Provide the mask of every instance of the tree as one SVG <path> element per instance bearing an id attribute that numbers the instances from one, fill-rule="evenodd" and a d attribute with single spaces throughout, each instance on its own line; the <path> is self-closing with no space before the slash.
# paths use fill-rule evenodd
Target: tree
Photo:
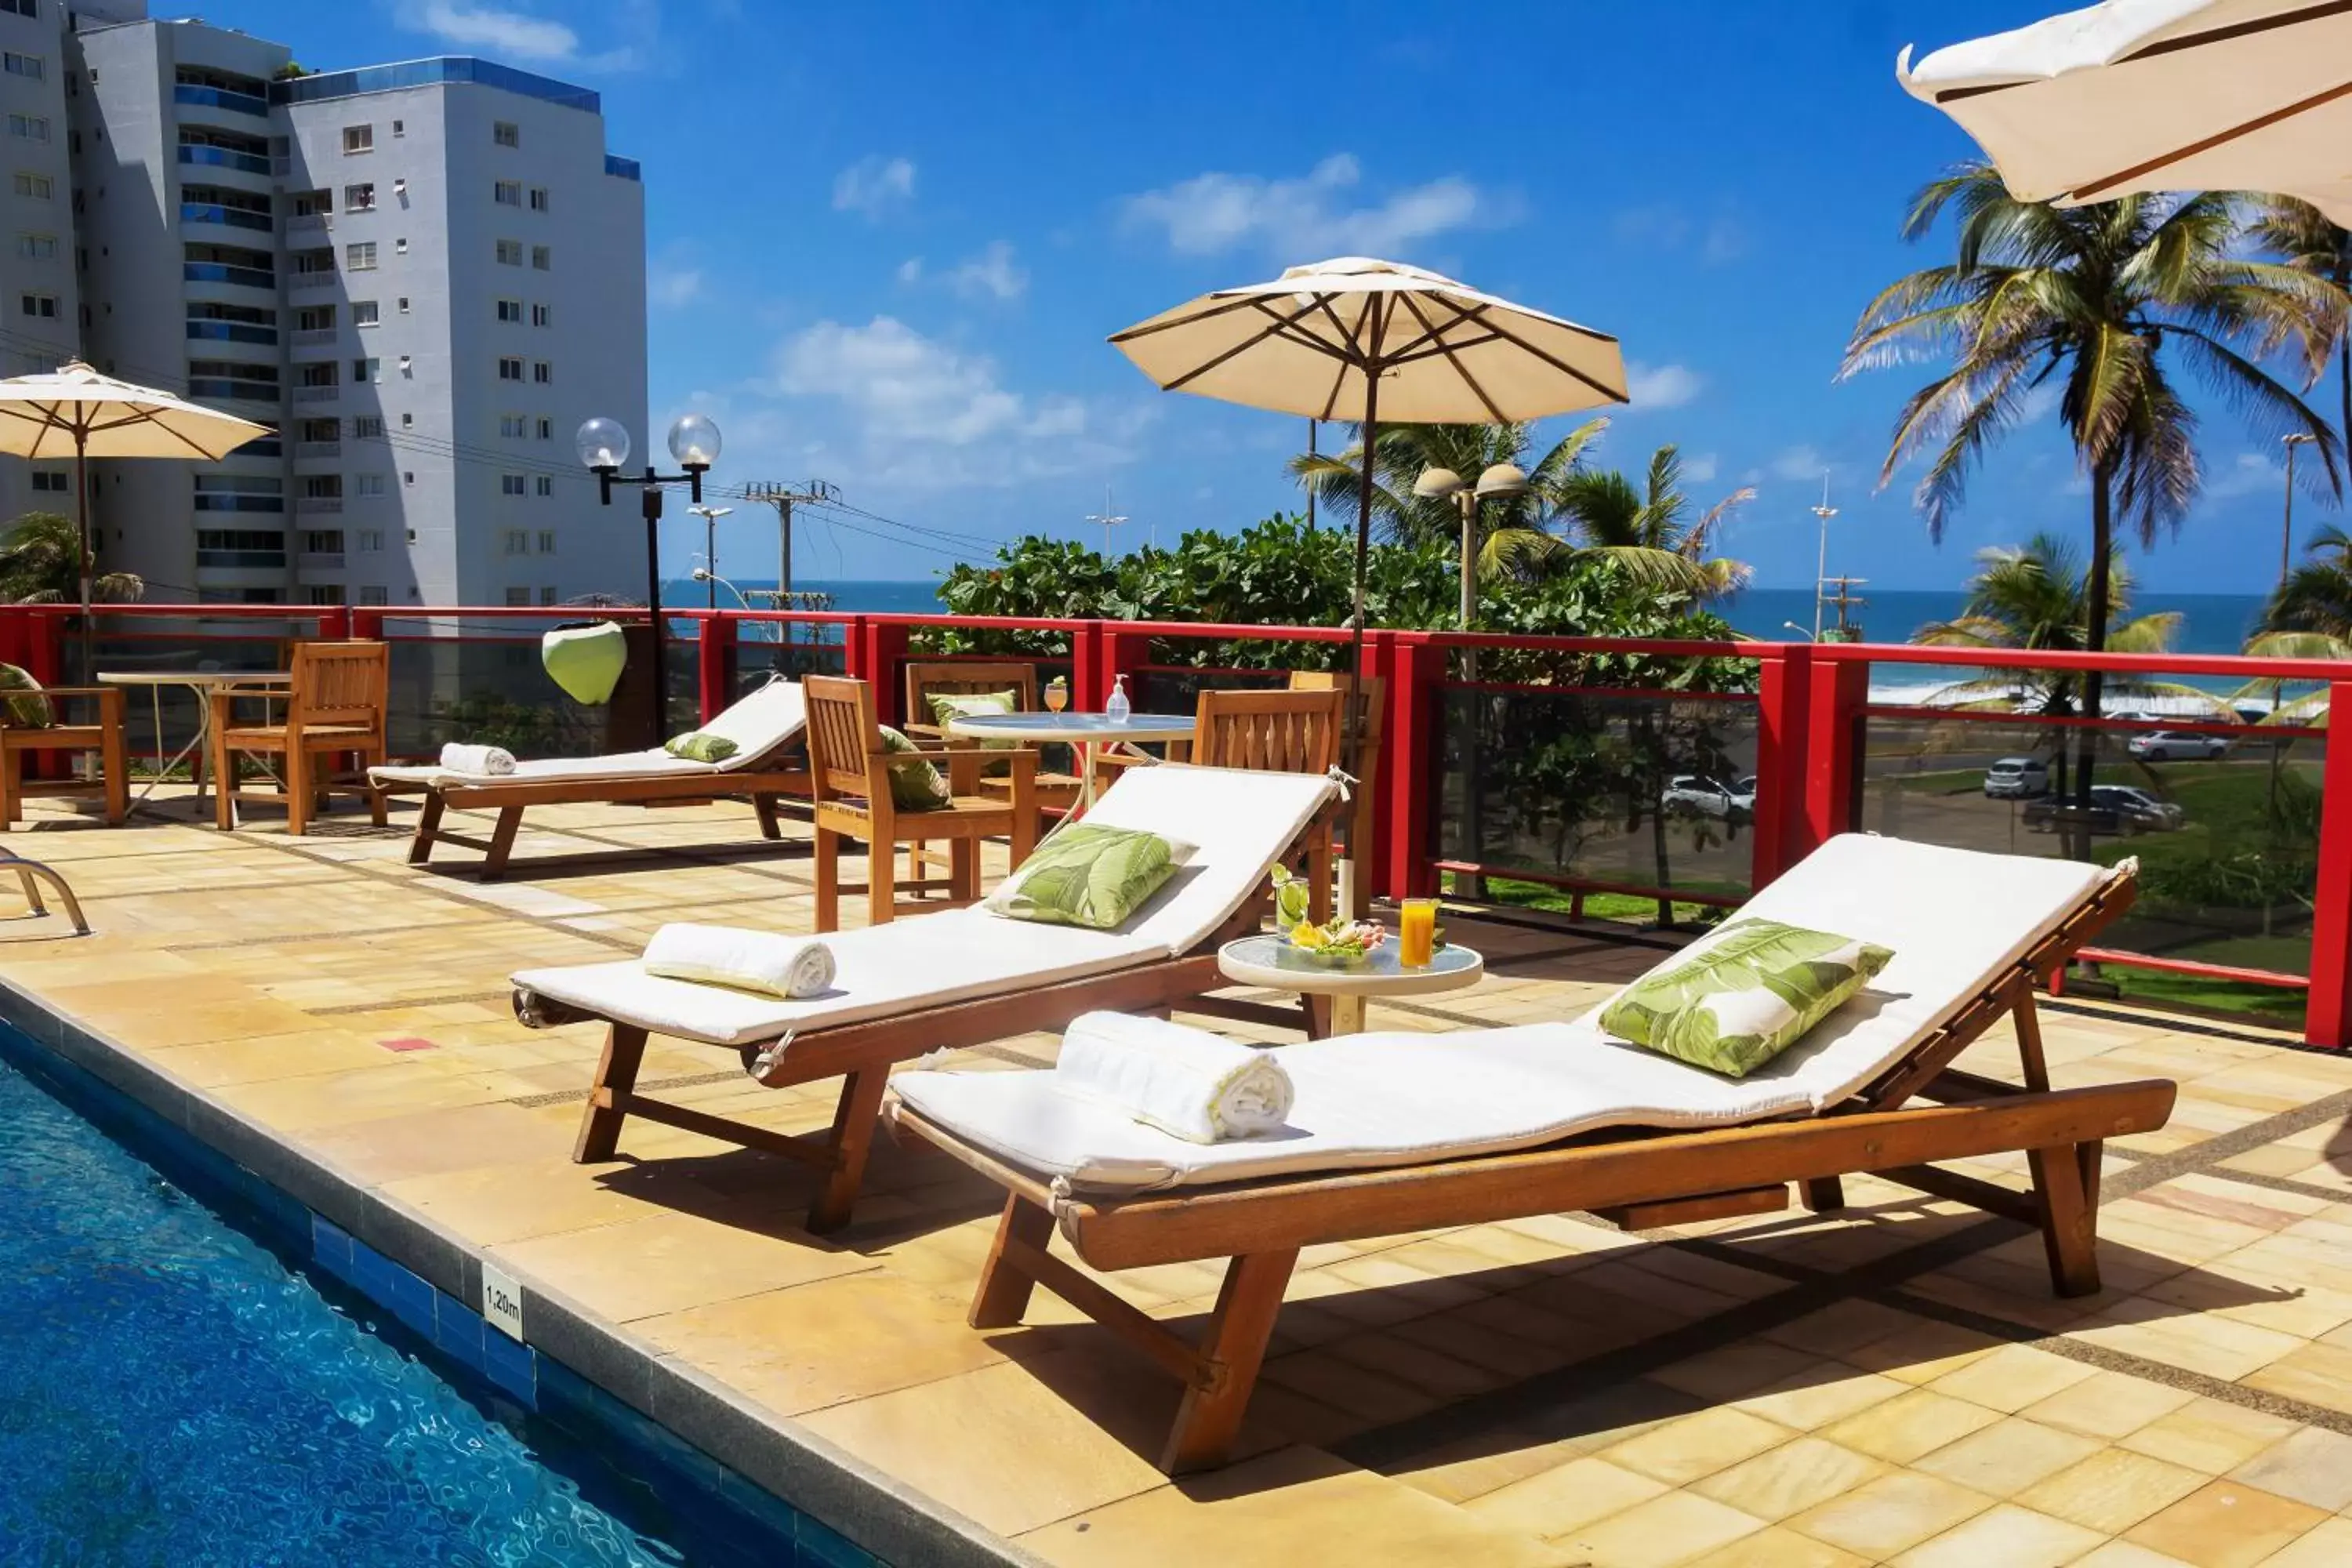
<path id="1" fill-rule="evenodd" d="M 2264 634 L 2314 633 L 2340 642 L 2352 641 L 2352 536 L 2339 526 L 2328 525 L 2318 531 L 2305 545 L 2306 557 L 2273 593 L 2263 612 L 2259 630 Z"/>
<path id="2" fill-rule="evenodd" d="M 1651 557 L 1668 554 L 1694 570 L 1689 587 L 1696 598 L 1712 598 L 1733 593 L 1747 584 L 1753 573 L 1744 563 L 1707 555 L 1715 533 L 1738 508 L 1754 498 L 1753 487 L 1740 487 L 1694 519 L 1688 516 L 1691 503 L 1681 489 L 1682 465 L 1675 445 L 1656 447 L 1640 487 L 1620 471 L 1580 468 L 1559 479 L 1547 496 L 1566 532 L 1559 535 L 1536 529 L 1496 531 L 1488 540 L 1486 566 L 1540 570 L 1563 557 L 1589 554 L 1617 560 L 1639 579 Z"/>
<path id="3" fill-rule="evenodd" d="M 1915 644 L 1992 649 L 2078 651 L 2091 647 L 2088 576 L 2076 546 L 2058 536 L 2042 532 L 2021 546 L 1995 546 L 1979 552 L 1979 573 L 1967 583 L 1968 596 L 1959 617 L 1922 626 L 1910 638 Z M 1979 697 L 2034 714 L 2071 715 L 2081 710 L 2081 672 L 2058 668 L 1991 674 L 1948 688 L 1945 694 Z M 2177 611 L 2131 616 L 2132 578 L 2120 546 L 2110 546 L 2106 633 L 2097 645 L 2120 654 L 2168 651 L 2184 618 Z M 2022 704 L 2013 699 L 2022 683 L 2032 693 Z"/>
<path id="4" fill-rule="evenodd" d="M 1916 193 L 1902 228 L 1908 240 L 1927 235 L 1948 210 L 1957 220 L 1957 260 L 1898 279 L 1865 307 L 1847 346 L 1840 377 L 1894 363 L 1948 357 L 1949 367 L 1905 402 L 1879 481 L 1916 457 L 1927 459 L 1914 500 L 1937 540 L 1986 450 L 2031 412 L 2031 394 L 2055 382 L 2058 413 L 2090 484 L 2091 537 L 2083 621 L 2090 651 L 2107 647 L 2116 523 L 2119 520 L 2149 545 L 2160 530 L 2177 527 L 2200 489 L 2197 424 L 2170 372 L 2179 361 L 2267 438 L 2297 432 L 2314 437 L 2332 487 L 2340 487 L 2341 444 L 2333 429 L 2258 362 L 2281 349 L 2299 352 L 2309 385 L 2345 326 L 2346 291 L 2324 277 L 2242 254 L 2238 195 L 2210 192 L 2177 199 L 2139 196 L 2067 209 L 2012 198 L 1990 163 L 1963 164 Z M 2078 805 L 2088 806 L 2095 731 L 2083 731 L 2074 786 Z M 2103 680 L 2094 670 L 2080 682 L 2083 711 L 2096 717 Z"/>
<path id="5" fill-rule="evenodd" d="M 79 603 L 80 595 L 79 529 L 74 520 L 57 513 L 32 510 L 18 517 L 0 538 L 0 603 Z M 126 573 L 101 573 L 92 578 L 91 595 L 94 602 L 133 602 L 143 596 L 144 583 L 138 575 Z"/>
<path id="6" fill-rule="evenodd" d="M 2268 195 L 2261 197 L 2247 232 L 2256 244 L 2295 269 L 2329 281 L 2339 290 L 2352 289 L 2352 233 L 2334 224 L 2314 205 L 2295 198 Z M 2352 445 L 2352 335 L 2340 323 L 2332 343 L 2317 345 L 2319 359 L 2332 347 L 2336 357 L 2339 385 L 2338 436 Z"/>

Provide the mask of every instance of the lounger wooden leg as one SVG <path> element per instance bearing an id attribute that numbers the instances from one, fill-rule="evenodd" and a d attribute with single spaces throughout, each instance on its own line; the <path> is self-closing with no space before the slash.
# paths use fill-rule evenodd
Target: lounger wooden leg
<path id="1" fill-rule="evenodd" d="M 2042 1228 L 2054 1290 L 2063 1298 L 2094 1294 L 2101 1288 L 2096 1255 L 2096 1210 L 2086 1188 L 2084 1168 L 2095 1171 L 2101 1144 L 2095 1142 L 2028 1151 L 2035 1189 L 2042 1206 Z"/>
<path id="2" fill-rule="evenodd" d="M 409 865 L 423 865 L 428 862 L 432 847 L 436 838 L 445 808 L 444 797 L 436 791 L 430 791 L 425 797 L 415 835 L 406 858 Z"/>
<path id="3" fill-rule="evenodd" d="M 507 806 L 499 809 L 482 868 L 481 874 L 484 879 L 495 879 L 502 876 L 517 837 L 523 812 L 521 806 Z"/>
<path id="4" fill-rule="evenodd" d="M 1026 1310 L 1036 1281 L 1008 1257 L 1008 1247 L 1024 1246 L 1042 1251 L 1049 1246 L 1054 1223 L 1050 1212 L 1009 1193 L 996 1236 L 982 1270 L 967 1321 L 973 1329 L 1004 1328 L 1018 1324 Z"/>
<path id="5" fill-rule="evenodd" d="M 830 933 L 838 931 L 840 834 L 820 826 L 815 830 L 814 851 L 815 883 L 814 931 L 819 933 Z"/>
<path id="6" fill-rule="evenodd" d="M 782 837 L 774 795 L 763 793 L 755 793 L 751 797 L 751 802 L 762 837 L 768 840 L 778 840 Z"/>
<path id="7" fill-rule="evenodd" d="M 610 1025 L 572 1153 L 575 1163 L 598 1163 L 613 1159 L 648 1038 L 646 1029 L 615 1023 Z"/>
<path id="8" fill-rule="evenodd" d="M 1832 1176 L 1802 1181 L 1799 1184 L 1802 1202 L 1808 1210 L 1814 1213 L 1832 1213 L 1843 1210 L 1845 1205 L 1842 1178 Z"/>
<path id="9" fill-rule="evenodd" d="M 877 1067 L 848 1075 L 838 1105 L 829 1142 L 835 1162 L 809 1211 L 806 1225 L 811 1233 L 822 1234 L 838 1229 L 848 1222 L 862 1180 L 888 1076 L 887 1068 Z"/>
<path id="10" fill-rule="evenodd" d="M 1237 1257 L 1230 1265 L 1202 1346 L 1200 1365 L 1186 1391 L 1160 1460 L 1160 1468 L 1172 1475 L 1223 1464 L 1241 1425 L 1297 1253 L 1296 1248 Z"/>

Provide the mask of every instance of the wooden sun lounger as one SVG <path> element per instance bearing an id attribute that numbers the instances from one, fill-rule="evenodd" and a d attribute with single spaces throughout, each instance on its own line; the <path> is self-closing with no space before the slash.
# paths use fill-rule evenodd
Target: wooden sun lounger
<path id="1" fill-rule="evenodd" d="M 922 1138 L 1007 1188 L 1008 1199 L 969 1314 L 975 1329 L 1017 1324 L 1040 1284 L 1144 1352 L 1183 1384 L 1183 1395 L 1159 1463 L 1170 1474 L 1223 1464 L 1240 1427 L 1299 1249 L 1318 1244 L 1580 1210 L 1634 1230 L 1785 1209 L 1792 1182 L 1816 1212 L 1843 1206 L 1842 1175 L 1865 1173 L 2040 1228 L 2056 1292 L 2082 1296 L 2100 1288 L 2095 1244 L 2102 1141 L 2160 1128 L 2169 1118 L 2178 1086 L 2159 1079 L 2053 1091 L 2043 1056 L 2032 990 L 2131 904 L 2136 881 L 2125 873 L 2098 888 L 2056 928 L 1861 1093 L 1824 1115 L 1680 1133 L 1615 1130 L 1528 1152 L 1381 1170 L 1276 1178 L 1169 1194 L 1125 1196 L 1055 1196 L 1051 1182 L 1004 1162 L 899 1103 L 892 1126 Z M 1078 1259 L 1098 1271 L 1219 1258 L 1231 1259 L 1216 1305 L 1198 1343 L 1171 1330 L 1046 1249 L 1056 1227 Z M 2013 1017 L 2023 1065 L 2023 1088 L 1952 1068 L 1952 1059 L 2004 1016 Z M 2033 1186 L 2021 1193 L 1934 1164 L 2017 1151 L 2028 1153 Z"/>

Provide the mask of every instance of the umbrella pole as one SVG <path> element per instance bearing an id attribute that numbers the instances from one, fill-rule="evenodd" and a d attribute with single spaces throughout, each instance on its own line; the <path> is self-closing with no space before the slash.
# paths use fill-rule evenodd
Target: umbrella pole
<path id="1" fill-rule="evenodd" d="M 1354 554 L 1351 655 L 1342 717 L 1343 754 L 1347 759 L 1346 771 L 1354 776 L 1356 789 L 1371 788 L 1362 751 L 1363 732 L 1360 697 L 1366 622 L 1366 590 L 1376 450 L 1378 365 L 1368 366 L 1360 470 L 1360 509 Z M 1345 918 L 1356 918 L 1360 895 L 1356 877 L 1364 847 L 1354 841 L 1355 813 L 1344 813 L 1345 855 L 1339 865 L 1341 882 L 1339 913 Z"/>

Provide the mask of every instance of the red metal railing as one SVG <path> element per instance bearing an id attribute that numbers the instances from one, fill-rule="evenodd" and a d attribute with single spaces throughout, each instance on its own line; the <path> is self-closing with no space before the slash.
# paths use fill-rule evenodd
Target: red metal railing
<path id="1" fill-rule="evenodd" d="M 1901 646 L 1547 637 L 1380 629 L 1364 637 L 1364 672 L 1385 679 L 1384 742 L 1370 767 L 1381 832 L 1358 853 L 1365 885 L 1392 895 L 1433 892 L 1444 870 L 1518 877 L 1580 895 L 1613 893 L 1716 905 L 1735 901 L 1716 889 L 1664 888 L 1540 867 L 1488 866 L 1436 848 L 1448 695 L 1465 692 L 1497 700 L 1752 704 L 1757 784 L 1746 862 L 1749 885 L 1762 887 L 1828 837 L 1858 826 L 1870 724 L 1912 721 L 2110 732 L 2148 729 L 2147 721 L 1960 713 L 1868 700 L 1874 667 L 2180 676 L 2325 686 L 2336 710 L 2352 712 L 2352 668 L 2337 662 L 2198 655 L 2096 655 Z M 1205 642 L 1299 646 L 1319 668 L 1344 661 L 1349 631 L 1332 627 L 688 608 L 665 611 L 673 679 L 669 697 L 711 715 L 735 698 L 740 668 L 766 647 L 815 651 L 873 683 L 885 718 L 900 720 L 900 668 L 916 648 L 950 634 L 1022 633 L 1045 659 L 1069 665 L 1074 707 L 1098 710 L 1119 676 L 1186 678 L 1214 685 L 1280 677 L 1280 669 L 1228 662 L 1184 663 L 1181 651 Z M 134 605 L 108 606 L 100 616 L 103 642 L 233 641 L 297 637 L 385 638 L 397 643 L 528 643 L 538 627 L 590 615 L 642 625 L 646 612 L 554 606 Z M 2320 771 L 2321 810 L 2307 973 L 2293 973 L 2155 953 L 2100 950 L 2098 963 L 2306 992 L 2305 1038 L 2331 1047 L 2352 1044 L 2352 747 L 2329 749 Z M 1643 656 L 1654 660 L 1738 660 L 1743 689 L 1670 690 L 1612 681 L 1587 686 L 1515 679 L 1461 679 L 1460 656 L 1489 650 L 1537 656 Z M 0 657 L 49 681 L 63 675 L 72 605 L 0 605 Z M 2310 744 L 2325 741 L 2325 721 L 2260 728 L 2189 716 L 2155 721 L 2165 731 Z"/>

